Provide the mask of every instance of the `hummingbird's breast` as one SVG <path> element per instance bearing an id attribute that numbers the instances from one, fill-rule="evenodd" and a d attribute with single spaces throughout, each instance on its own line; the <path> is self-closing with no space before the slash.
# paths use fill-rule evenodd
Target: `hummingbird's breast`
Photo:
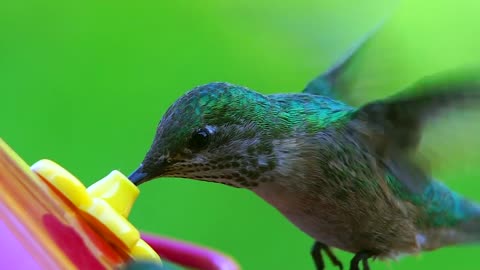
<path id="1" fill-rule="evenodd" d="M 412 253 L 420 250 L 414 221 L 415 217 L 415 208 L 395 197 L 386 185 L 383 172 L 372 155 L 361 144 L 342 132 L 340 127 L 326 129 L 312 136 L 301 135 L 273 142 L 278 165 L 269 177 L 272 181 L 262 183 L 251 190 L 272 205 L 301 230 L 322 243 L 354 253 L 367 250 L 376 254 L 380 257 L 391 257 L 403 253 Z"/>
<path id="2" fill-rule="evenodd" d="M 339 203 L 329 198 L 322 198 L 307 191 L 298 191 L 290 190 L 275 184 L 267 183 L 256 188 L 254 192 L 278 210 L 291 222 L 304 232 L 316 240 L 330 246 L 354 253 L 366 250 L 373 252 L 379 257 L 394 257 L 404 253 L 415 253 L 420 251 L 416 229 L 413 224 L 406 219 L 400 218 L 395 213 L 399 211 L 393 207 L 384 205 L 380 207 L 376 206 L 372 207 L 369 202 L 349 202 Z"/>

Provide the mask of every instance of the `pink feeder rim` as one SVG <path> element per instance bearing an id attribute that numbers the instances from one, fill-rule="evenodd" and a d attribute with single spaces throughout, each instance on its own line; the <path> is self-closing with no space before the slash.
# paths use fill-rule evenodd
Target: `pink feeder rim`
<path id="1" fill-rule="evenodd" d="M 228 256 L 216 251 L 207 248 L 181 241 L 163 237 L 155 236 L 156 235 L 142 233 L 142 239 L 150 245 L 158 254 L 162 258 L 179 264 L 183 266 L 195 269 L 208 270 L 240 270 L 240 268 L 234 260 Z"/>

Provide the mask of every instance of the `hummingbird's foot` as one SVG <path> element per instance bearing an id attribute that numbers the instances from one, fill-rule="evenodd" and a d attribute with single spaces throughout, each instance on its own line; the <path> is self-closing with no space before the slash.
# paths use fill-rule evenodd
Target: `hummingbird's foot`
<path id="1" fill-rule="evenodd" d="M 350 270 L 359 270 L 359 264 L 361 260 L 363 266 L 363 270 L 370 270 L 369 264 L 368 263 L 368 259 L 373 256 L 368 252 L 358 252 L 352 259 L 350 263 Z"/>
<path id="2" fill-rule="evenodd" d="M 314 261 L 316 268 L 316 270 L 323 270 L 325 269 L 325 265 L 321 251 L 323 250 L 329 258 L 331 262 L 341 270 L 343 270 L 343 266 L 342 264 L 327 245 L 324 244 L 319 242 L 315 242 L 311 250 L 311 255 Z"/>

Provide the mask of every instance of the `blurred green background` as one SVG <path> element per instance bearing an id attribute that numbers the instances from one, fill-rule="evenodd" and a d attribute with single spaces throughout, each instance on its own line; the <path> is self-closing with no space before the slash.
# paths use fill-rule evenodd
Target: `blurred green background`
<path id="1" fill-rule="evenodd" d="M 127 174 L 139 164 L 151 142 L 158 121 L 170 104 L 192 87 L 212 81 L 226 81 L 247 86 L 263 93 L 300 91 L 309 80 L 333 63 L 397 5 L 392 1 L 369 0 L 359 1 L 255 0 L 235 1 L 210 0 L 206 1 L 183 0 L 177 1 L 67 1 L 5 0 L 0 2 L 0 134 L 29 164 L 46 157 L 55 160 L 88 184 L 100 179 L 115 168 Z M 176 179 L 164 179 L 145 184 L 130 218 L 141 229 L 214 247 L 235 257 L 245 269 L 314 269 L 308 252 L 313 241 L 297 229 L 272 208 L 250 192 L 213 184 Z M 401 1 L 392 17 L 352 69 L 349 76 L 361 86 L 360 96 L 385 96 L 427 74 L 466 65 L 480 64 L 480 2 L 468 0 L 450 1 L 411 1 Z M 373 269 L 478 269 L 479 247 L 454 247 L 403 259 L 393 263 L 373 262 Z M 480 170 L 459 161 L 462 153 L 457 151 L 458 156 L 438 173 L 450 186 L 469 197 L 480 201 Z M 351 257 L 350 253 L 338 252 L 346 264 Z"/>

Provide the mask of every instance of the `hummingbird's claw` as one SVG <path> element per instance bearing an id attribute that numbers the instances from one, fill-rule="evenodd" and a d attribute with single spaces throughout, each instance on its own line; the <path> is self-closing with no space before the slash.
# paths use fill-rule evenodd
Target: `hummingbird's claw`
<path id="1" fill-rule="evenodd" d="M 323 270 L 325 269 L 325 265 L 321 251 L 323 250 L 329 258 L 331 262 L 341 270 L 343 270 L 343 265 L 340 260 L 336 257 L 332 250 L 326 245 L 322 243 L 317 241 L 312 247 L 311 251 L 311 255 L 314 261 L 316 268 L 316 270 Z"/>
<path id="2" fill-rule="evenodd" d="M 363 266 L 363 270 L 370 270 L 369 264 L 368 263 L 368 259 L 373 256 L 368 252 L 358 252 L 352 259 L 350 263 L 350 270 L 359 270 L 359 264 L 361 260 Z"/>

